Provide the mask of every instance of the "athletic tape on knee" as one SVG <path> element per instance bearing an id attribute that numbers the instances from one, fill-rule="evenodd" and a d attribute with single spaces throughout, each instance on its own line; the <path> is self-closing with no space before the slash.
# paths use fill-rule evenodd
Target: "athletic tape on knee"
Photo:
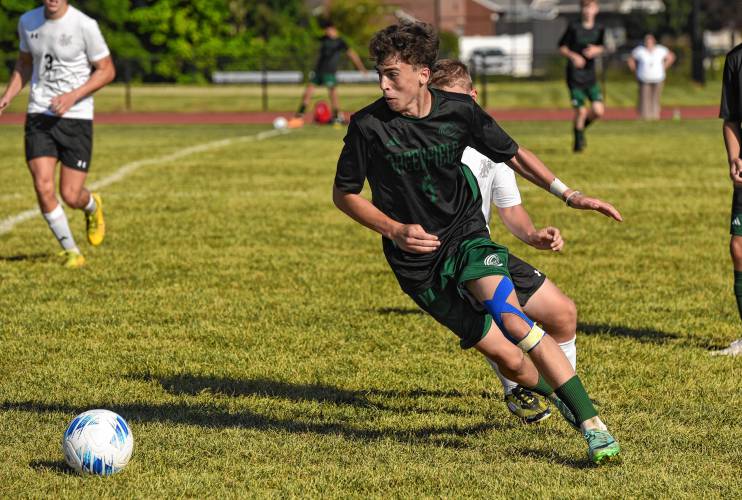
<path id="1" fill-rule="evenodd" d="M 545 334 L 545 331 L 538 326 L 534 324 L 529 332 L 524 339 L 517 343 L 517 345 L 523 352 L 527 353 L 537 346 Z"/>
<path id="2" fill-rule="evenodd" d="M 499 328 L 510 342 L 518 346 L 527 339 L 533 331 L 534 326 L 534 322 L 518 309 L 507 302 L 507 298 L 514 289 L 514 286 L 510 278 L 504 277 L 498 285 L 492 299 L 484 301 L 483 304 L 488 311 Z M 515 314 L 525 321 L 531 330 L 525 339 L 519 340 L 515 339 L 505 327 L 502 318 L 503 313 Z M 542 334 L 531 348 L 535 346 L 543 335 Z"/>

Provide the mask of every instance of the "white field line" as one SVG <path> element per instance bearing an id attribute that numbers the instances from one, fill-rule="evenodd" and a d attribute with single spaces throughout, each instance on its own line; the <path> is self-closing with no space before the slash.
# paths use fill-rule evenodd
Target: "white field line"
<path id="1" fill-rule="evenodd" d="M 285 129 L 281 130 L 274 129 L 247 136 L 223 139 L 200 144 L 180 150 L 174 153 L 158 157 L 131 162 L 124 165 L 110 175 L 88 185 L 91 190 L 95 190 L 103 188 L 121 180 L 138 169 L 156 164 L 170 162 L 192 155 L 240 143 L 265 140 L 280 135 L 291 132 Z M 38 207 L 17 213 L 0 221 L 0 236 L 9 233 L 16 225 L 39 215 Z"/>

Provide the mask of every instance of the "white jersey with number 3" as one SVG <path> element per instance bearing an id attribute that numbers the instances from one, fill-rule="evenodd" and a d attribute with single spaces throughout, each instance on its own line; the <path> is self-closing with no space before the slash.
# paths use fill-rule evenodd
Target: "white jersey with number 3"
<path id="1" fill-rule="evenodd" d="M 504 163 L 496 163 L 472 148 L 468 146 L 464 151 L 461 161 L 468 166 L 477 179 L 482 198 L 482 209 L 488 228 L 491 216 L 491 207 L 493 203 L 499 208 L 506 208 L 518 205 L 522 202 L 514 171 Z"/>
<path id="2" fill-rule="evenodd" d="M 110 53 L 96 21 L 70 5 L 66 12 L 60 19 L 46 19 L 43 6 L 23 14 L 18 25 L 20 41 L 20 51 L 30 53 L 33 58 L 33 71 L 28 109 L 28 113 L 54 114 L 49 108 L 51 99 L 79 87 L 88 81 L 92 72 L 92 63 L 107 57 Z M 93 97 L 89 96 L 77 102 L 63 116 L 64 118 L 93 119 Z"/>

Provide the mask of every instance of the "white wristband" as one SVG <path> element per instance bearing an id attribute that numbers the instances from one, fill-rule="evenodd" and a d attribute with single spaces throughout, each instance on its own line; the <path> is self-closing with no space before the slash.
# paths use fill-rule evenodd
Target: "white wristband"
<path id="1" fill-rule="evenodd" d="M 562 199 L 565 192 L 569 189 L 559 178 L 555 178 L 552 182 L 549 187 L 549 191 L 556 196 Z"/>

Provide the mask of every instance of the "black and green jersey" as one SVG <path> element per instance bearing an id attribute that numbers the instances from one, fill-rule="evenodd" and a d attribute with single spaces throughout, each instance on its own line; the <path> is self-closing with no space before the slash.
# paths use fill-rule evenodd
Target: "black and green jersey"
<path id="1" fill-rule="evenodd" d="M 466 238 L 488 234 L 481 208 L 481 199 L 474 174 L 460 161 L 464 148 L 470 145 L 497 163 L 508 160 L 516 154 L 518 146 L 506 132 L 467 95 L 431 89 L 432 111 L 424 118 L 411 118 L 392 111 L 382 98 L 353 115 L 338 163 L 334 186 L 346 193 L 360 193 L 367 178 L 371 189 L 373 204 L 393 220 L 406 224 L 419 224 L 429 233 L 437 235 L 442 243 L 438 251 L 428 254 L 414 254 L 400 251 L 391 240 L 383 238 L 384 253 L 403 290 L 414 294 L 431 286 L 437 269 L 456 249 L 459 242 Z"/>
<path id="2" fill-rule="evenodd" d="M 742 43 L 727 54 L 723 73 L 722 94 L 720 109 L 720 118 L 729 121 L 742 122 Z"/>
<path id="3" fill-rule="evenodd" d="M 320 74 L 331 73 L 336 73 L 341 55 L 347 51 L 349 47 L 345 41 L 341 37 L 332 38 L 325 35 L 320 40 L 320 46 L 318 59 L 315 68 L 315 73 Z"/>
<path id="4" fill-rule="evenodd" d="M 559 46 L 566 46 L 572 51 L 584 56 L 582 51 L 590 45 L 595 45 L 600 46 L 604 45 L 604 28 L 598 24 L 594 24 L 592 28 L 585 28 L 580 21 L 576 21 L 569 24 L 565 32 L 559 42 Z M 571 60 L 568 60 L 566 72 L 568 86 L 572 88 L 589 88 L 597 82 L 595 68 L 595 59 L 586 59 L 586 65 L 582 68 L 575 68 Z"/>

